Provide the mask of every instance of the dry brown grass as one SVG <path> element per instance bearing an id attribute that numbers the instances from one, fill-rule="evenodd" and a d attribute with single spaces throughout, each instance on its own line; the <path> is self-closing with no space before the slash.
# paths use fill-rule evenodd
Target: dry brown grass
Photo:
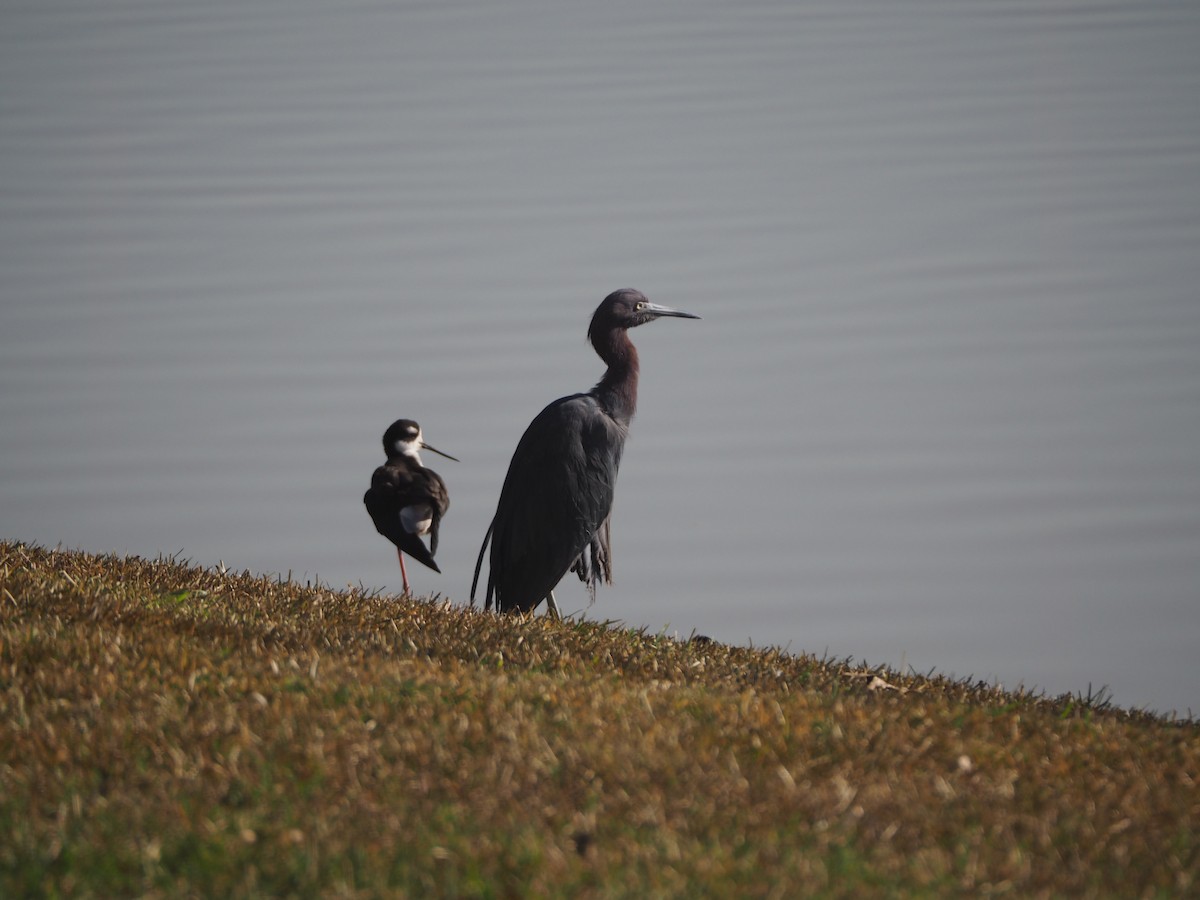
<path id="1" fill-rule="evenodd" d="M 1102 698 L 1048 698 L 781 653 L 675 640 L 595 623 L 502 618 L 459 607 L 204 570 L 177 561 L 95 556 L 0 542 L 0 895 L 557 896 L 842 896 L 954 894 L 1173 896 L 1200 890 L 1200 726 L 1108 707 Z"/>

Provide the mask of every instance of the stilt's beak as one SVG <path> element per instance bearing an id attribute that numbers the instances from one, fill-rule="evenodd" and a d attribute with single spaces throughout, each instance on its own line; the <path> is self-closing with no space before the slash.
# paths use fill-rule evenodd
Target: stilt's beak
<path id="1" fill-rule="evenodd" d="M 454 461 L 459 461 L 458 459 L 435 448 L 421 440 L 421 449 L 430 451 L 437 454 Z"/>
<path id="2" fill-rule="evenodd" d="M 666 317 L 676 317 L 696 319 L 700 319 L 700 316 L 647 301 L 641 304 L 640 308 L 640 312 L 647 315 L 651 318 Z"/>

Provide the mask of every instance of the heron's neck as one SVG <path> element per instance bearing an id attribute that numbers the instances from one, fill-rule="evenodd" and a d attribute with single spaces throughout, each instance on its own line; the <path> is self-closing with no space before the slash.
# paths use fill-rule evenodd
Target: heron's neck
<path id="1" fill-rule="evenodd" d="M 592 393 L 605 411 L 623 425 L 628 425 L 636 410 L 639 369 L 639 361 L 636 349 L 628 337 L 625 329 L 613 329 L 604 334 L 603 339 L 594 341 L 595 350 L 608 367 L 600 382 L 593 388 Z"/>

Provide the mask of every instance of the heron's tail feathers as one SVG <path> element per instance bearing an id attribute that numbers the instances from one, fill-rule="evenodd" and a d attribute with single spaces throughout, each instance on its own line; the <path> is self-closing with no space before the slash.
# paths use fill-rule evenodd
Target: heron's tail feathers
<path id="1" fill-rule="evenodd" d="M 486 532 L 476 563 L 470 594 L 470 604 L 473 608 L 475 601 L 475 595 L 484 555 L 492 536 L 495 520 L 493 519 Z M 485 600 L 485 611 L 490 610 L 494 583 L 493 573 L 489 569 L 489 576 Z"/>
<path id="2" fill-rule="evenodd" d="M 594 604 L 597 584 L 602 580 L 605 584 L 612 585 L 612 564 L 610 534 L 610 520 L 606 519 L 594 534 L 570 568 L 588 588 L 589 604 Z"/>

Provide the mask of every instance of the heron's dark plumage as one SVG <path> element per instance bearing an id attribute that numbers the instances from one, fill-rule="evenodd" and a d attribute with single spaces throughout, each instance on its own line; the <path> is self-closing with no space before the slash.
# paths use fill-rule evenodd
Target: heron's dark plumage
<path id="1" fill-rule="evenodd" d="M 585 548 L 595 541 L 602 556 L 608 558 L 607 539 L 599 533 L 612 507 L 616 476 L 628 428 L 606 413 L 592 394 L 577 394 L 551 403 L 533 421 L 518 444 L 505 480 L 492 529 L 489 583 L 489 596 L 494 592 L 498 609 L 526 611 L 535 608 L 578 560 Z M 594 565 L 580 574 L 593 585 L 602 577 L 611 583 L 611 570 Z M 544 534 L 556 536 L 554 540 L 529 539 Z"/>
<path id="2" fill-rule="evenodd" d="M 611 293 L 597 309 L 589 325 L 588 338 L 608 369 L 592 391 L 564 397 L 549 404 L 530 422 L 513 455 L 494 517 L 481 549 L 471 593 L 473 601 L 484 553 L 491 538 L 490 567 L 485 604 L 489 608 L 494 596 L 499 611 L 528 611 L 536 608 L 568 571 L 574 571 L 593 593 L 597 582 L 611 583 L 612 570 L 609 525 L 616 479 L 630 422 L 636 410 L 639 363 L 636 350 L 626 333 L 628 329 L 662 316 L 698 317 L 651 303 L 638 291 L 627 289 Z"/>

